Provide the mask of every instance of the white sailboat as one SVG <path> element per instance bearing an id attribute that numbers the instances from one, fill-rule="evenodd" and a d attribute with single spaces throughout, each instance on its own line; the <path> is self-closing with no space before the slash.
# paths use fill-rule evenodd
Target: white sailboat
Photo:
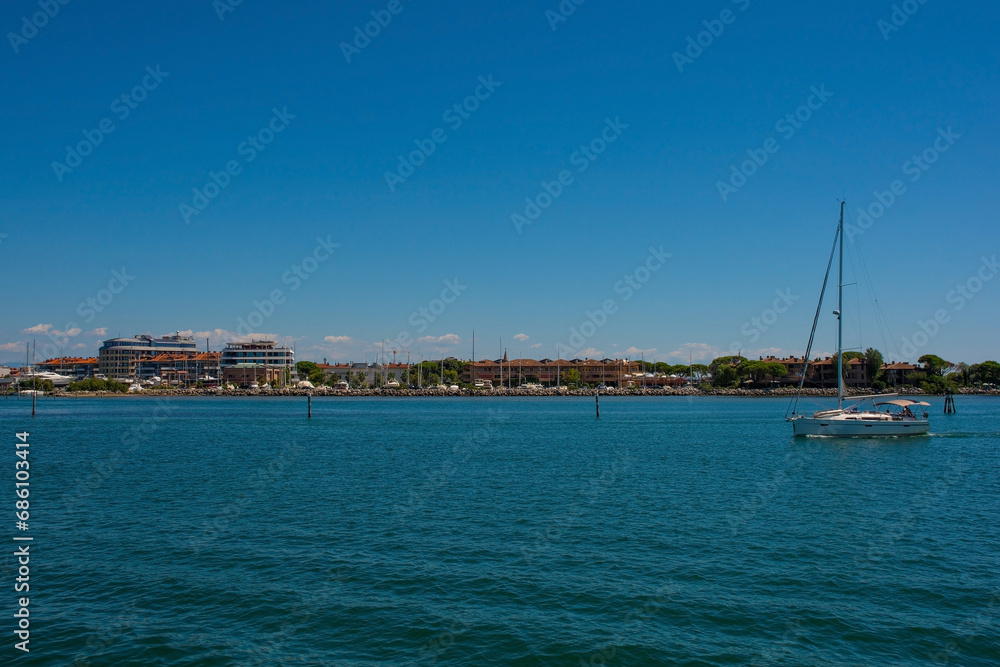
<path id="1" fill-rule="evenodd" d="M 792 422 L 794 435 L 800 436 L 873 437 L 922 435 L 929 433 L 929 422 L 925 411 L 920 417 L 910 409 L 929 406 L 928 403 L 906 399 L 884 400 L 869 407 L 863 407 L 867 402 L 879 399 L 889 399 L 898 395 L 890 394 L 852 397 L 846 400 L 852 404 L 845 407 L 844 387 L 842 366 L 843 274 L 844 202 L 840 203 L 840 218 L 834 250 L 839 249 L 838 294 L 838 306 L 835 312 L 838 324 L 836 363 L 838 386 L 838 403 L 836 409 L 818 411 L 810 416 L 796 414 L 794 406 L 786 420 Z M 831 253 L 810 338 L 804 358 L 800 390 L 804 384 L 813 341 L 833 258 Z"/>

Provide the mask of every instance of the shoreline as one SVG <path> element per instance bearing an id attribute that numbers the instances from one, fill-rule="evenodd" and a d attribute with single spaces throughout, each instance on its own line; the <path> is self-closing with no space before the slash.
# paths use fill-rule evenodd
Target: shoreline
<path id="1" fill-rule="evenodd" d="M 199 397 L 252 397 L 257 398 L 300 397 L 389 398 L 445 397 L 480 398 L 531 397 L 589 397 L 598 394 L 596 389 L 561 390 L 553 389 L 537 389 L 531 390 L 495 388 L 491 391 L 463 389 L 455 392 L 436 389 L 370 389 L 336 390 L 326 387 L 311 389 L 286 389 L 266 391 L 254 390 L 174 389 L 123 393 L 102 391 L 92 392 L 87 391 L 73 392 L 58 391 L 40 397 L 46 399 L 68 398 L 165 397 L 176 398 Z M 702 390 L 697 388 L 685 387 L 681 388 L 642 388 L 601 390 L 600 396 L 610 397 L 623 396 L 638 396 L 788 398 L 800 393 L 796 389 L 787 388 L 765 389 L 726 389 Z M 804 397 L 837 397 L 837 389 L 803 389 L 800 395 Z M 964 388 L 957 391 L 954 395 L 1000 396 L 1000 389 L 989 390 Z M 943 396 L 943 394 L 926 394 L 918 389 L 907 389 L 896 392 L 882 392 L 888 394 L 896 393 L 901 396 Z M 850 390 L 845 397 L 873 395 L 868 391 Z M 15 393 L 6 393 L 5 398 L 17 397 Z"/>

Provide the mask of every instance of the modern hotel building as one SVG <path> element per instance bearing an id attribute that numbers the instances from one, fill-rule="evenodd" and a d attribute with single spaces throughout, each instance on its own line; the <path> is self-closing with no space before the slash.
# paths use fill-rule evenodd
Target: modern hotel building
<path id="1" fill-rule="evenodd" d="M 241 386 L 254 382 L 276 382 L 283 383 L 286 376 L 294 370 L 294 353 L 292 349 L 284 347 L 277 347 L 274 341 L 264 340 L 254 341 L 249 342 L 237 342 L 227 343 L 223 351 L 220 363 L 223 381 Z"/>
<path id="2" fill-rule="evenodd" d="M 180 354 L 193 355 L 198 353 L 194 337 L 183 336 L 179 334 L 157 338 L 147 335 L 139 335 L 132 338 L 118 338 L 106 340 L 99 349 L 98 360 L 98 371 L 112 379 L 128 380 L 136 378 L 136 365 L 138 360 L 163 354 Z"/>

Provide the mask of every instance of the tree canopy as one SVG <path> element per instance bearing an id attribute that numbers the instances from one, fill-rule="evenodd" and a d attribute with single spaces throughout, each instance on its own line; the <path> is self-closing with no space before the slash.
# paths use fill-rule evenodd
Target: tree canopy
<path id="1" fill-rule="evenodd" d="M 879 350 L 872 348 L 868 348 L 863 355 L 865 362 L 868 381 L 874 381 L 881 373 L 884 362 L 883 356 Z"/>
<path id="2" fill-rule="evenodd" d="M 300 379 L 308 379 L 312 384 L 318 386 L 326 383 L 326 379 L 325 373 L 320 369 L 316 363 L 309 361 L 300 361 L 295 364 L 296 370 Z"/>
<path id="3" fill-rule="evenodd" d="M 969 371 L 970 379 L 974 382 L 993 384 L 1000 384 L 1000 363 L 992 360 L 988 360 L 981 363 L 970 366 Z"/>
<path id="4" fill-rule="evenodd" d="M 925 354 L 918 359 L 918 362 L 924 365 L 924 370 L 928 375 L 941 376 L 945 370 L 953 365 L 949 362 L 936 355 L 930 354 Z"/>

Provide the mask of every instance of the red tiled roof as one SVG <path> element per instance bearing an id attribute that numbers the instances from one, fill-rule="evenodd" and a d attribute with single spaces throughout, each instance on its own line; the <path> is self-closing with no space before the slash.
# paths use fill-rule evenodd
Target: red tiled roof
<path id="1" fill-rule="evenodd" d="M 221 352 L 209 352 L 207 353 L 200 353 L 192 355 L 172 353 L 165 353 L 140 359 L 139 362 L 150 362 L 159 363 L 191 361 L 217 361 L 221 359 Z"/>
<path id="2" fill-rule="evenodd" d="M 98 364 L 98 359 L 96 358 L 59 357 L 38 363 L 39 366 L 51 365 L 49 366 L 72 364 Z"/>

